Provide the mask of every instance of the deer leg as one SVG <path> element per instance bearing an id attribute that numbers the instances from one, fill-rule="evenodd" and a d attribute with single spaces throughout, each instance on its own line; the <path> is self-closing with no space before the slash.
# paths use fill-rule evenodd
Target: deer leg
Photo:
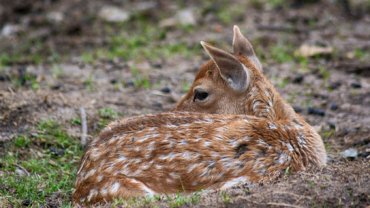
<path id="1" fill-rule="evenodd" d="M 125 198 L 141 196 L 149 195 L 153 195 L 156 193 L 145 185 L 145 184 L 138 180 L 133 178 L 129 178 L 123 175 L 115 176 L 104 175 L 104 177 L 96 176 L 88 179 L 83 182 L 83 184 L 78 184 L 75 191 L 73 195 L 73 201 L 78 202 L 82 204 L 92 204 L 107 201 L 111 201 L 117 198 Z"/>

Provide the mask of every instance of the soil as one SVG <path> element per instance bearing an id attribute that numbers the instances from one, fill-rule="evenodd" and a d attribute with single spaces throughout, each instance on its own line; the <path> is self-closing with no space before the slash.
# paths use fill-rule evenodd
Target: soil
<path id="1" fill-rule="evenodd" d="M 212 42 L 221 47 L 231 48 L 232 25 L 237 24 L 252 42 L 262 60 L 264 71 L 285 99 L 316 128 L 323 138 L 330 158 L 327 166 L 321 169 L 287 175 L 275 183 L 258 186 L 252 189 L 238 186 L 227 191 L 231 199 L 226 201 L 219 198 L 220 191 L 203 192 L 197 207 L 368 207 L 370 203 L 370 155 L 370 13 L 370 9 L 355 1 L 348 7 L 338 1 L 293 1 L 274 7 L 266 3 L 247 3 L 236 1 L 229 3 L 245 8 L 245 12 L 233 17 L 230 22 L 221 22 L 216 14 L 225 3 L 219 2 L 198 4 L 195 0 L 182 4 L 159 0 L 153 6 L 144 11 L 150 25 L 176 13 L 177 9 L 188 8 L 195 10 L 197 22 L 188 33 L 175 27 L 168 30 L 163 43 L 183 41 L 190 45 L 198 45 L 201 40 Z M 185 92 L 186 85 L 191 83 L 198 68 L 207 58 L 202 52 L 187 57 L 180 54 L 153 60 L 134 61 L 117 58 L 111 60 L 99 59 L 92 63 L 86 63 L 79 58 L 83 52 L 106 46 L 110 33 L 103 29 L 107 23 L 97 17 L 98 9 L 105 5 L 114 5 L 133 10 L 140 8 L 140 1 L 79 0 L 15 1 L 0 4 L 0 26 L 18 25 L 18 32 L 10 36 L 0 36 L 0 51 L 9 54 L 18 53 L 27 57 L 33 53 L 41 53 L 42 63 L 34 63 L 33 59 L 21 58 L 7 63 L 0 71 L 0 143 L 6 143 L 18 135 L 33 132 L 38 121 L 51 118 L 62 124 L 69 134 L 79 139 L 80 127 L 71 124 L 70 120 L 80 117 L 80 106 L 86 110 L 87 115 L 89 140 L 98 134 L 100 129 L 98 123 L 99 117 L 98 110 L 102 108 L 112 108 L 124 117 L 167 111 L 172 109 L 177 101 Z M 303 44 L 311 44 L 334 48 L 332 53 L 310 58 L 304 63 L 280 60 L 278 51 L 275 60 L 272 55 L 274 45 L 289 46 L 292 52 Z M 133 84 L 135 78 L 132 72 L 134 65 L 152 84 L 149 88 L 138 87 Z M 50 20 L 51 11 L 63 14 L 63 20 L 56 22 Z M 355 157 L 344 157 L 342 152 L 350 148 L 358 150 Z M 54 53 L 61 54 L 61 59 L 54 63 L 52 58 Z M 47 203 L 60 200 L 56 194 Z M 127 23 L 135 31 L 139 26 Z M 24 45 L 30 42 L 32 46 L 24 49 Z M 0 152 L 5 152 L 4 146 L 0 144 Z M 37 89 L 33 89 L 33 82 L 37 82 Z M 158 202 L 158 206 L 168 206 L 164 203 Z M 56 65 L 59 71 L 57 77 L 55 70 Z M 38 47 L 36 42 L 41 42 L 42 46 Z"/>

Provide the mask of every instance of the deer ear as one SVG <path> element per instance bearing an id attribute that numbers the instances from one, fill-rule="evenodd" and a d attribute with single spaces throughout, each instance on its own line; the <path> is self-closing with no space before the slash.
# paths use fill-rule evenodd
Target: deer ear
<path id="1" fill-rule="evenodd" d="M 231 54 L 227 52 L 217 48 L 209 45 L 201 40 L 201 44 L 207 53 L 215 63 L 219 71 L 221 76 L 228 84 L 231 88 L 239 92 L 242 92 L 248 88 L 249 78 L 248 73 L 243 64 L 236 58 Z"/>
<path id="2" fill-rule="evenodd" d="M 258 69 L 262 70 L 262 66 L 253 49 L 253 47 L 249 41 L 248 40 L 248 39 L 243 36 L 238 26 L 234 25 L 233 32 L 234 33 L 233 38 L 233 53 L 236 55 L 243 55 L 249 58 L 252 62 Z"/>

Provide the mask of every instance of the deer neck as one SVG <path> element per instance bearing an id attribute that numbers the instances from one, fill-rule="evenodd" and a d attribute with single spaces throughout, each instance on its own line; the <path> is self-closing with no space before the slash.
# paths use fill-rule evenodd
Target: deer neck
<path id="1" fill-rule="evenodd" d="M 246 96 L 246 101 L 245 110 L 246 114 L 251 115 L 258 117 L 262 117 L 266 118 L 270 120 L 292 120 L 297 118 L 297 115 L 289 104 L 282 99 L 280 95 L 269 81 L 264 77 L 262 76 L 253 80 L 254 83 L 251 88 L 248 92 Z"/>

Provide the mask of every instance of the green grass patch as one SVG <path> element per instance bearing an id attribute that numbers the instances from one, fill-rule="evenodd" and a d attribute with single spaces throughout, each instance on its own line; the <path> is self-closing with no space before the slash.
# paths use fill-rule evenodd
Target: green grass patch
<path id="1" fill-rule="evenodd" d="M 116 119 L 121 115 L 118 112 L 111 108 L 107 107 L 108 108 L 102 108 L 98 110 L 99 119 L 98 124 L 99 128 L 104 128 L 107 124 Z"/>
<path id="2" fill-rule="evenodd" d="M 138 22 L 139 27 L 137 28 L 133 34 L 132 30 L 122 26 L 120 32 L 113 34 L 108 40 L 107 46 L 100 48 L 98 48 L 93 51 L 82 53 L 81 58 L 84 63 L 92 63 L 98 59 L 105 59 L 110 60 L 117 59 L 140 61 L 148 59 L 154 61 L 160 59 L 166 59 L 175 55 L 179 55 L 187 57 L 193 56 L 195 52 L 199 55 L 201 47 L 197 44 L 193 46 L 189 46 L 187 43 L 179 41 L 171 43 L 162 41 L 166 38 L 167 29 L 158 28 L 142 22 Z M 192 31 L 192 27 L 184 27 L 180 30 L 187 31 Z"/>
<path id="3" fill-rule="evenodd" d="M 34 207 L 46 206 L 48 197 L 58 195 L 58 199 L 62 201 L 60 205 L 64 207 L 71 206 L 69 199 L 72 190 L 79 161 L 82 155 L 82 151 L 78 139 L 70 137 L 59 124 L 52 120 L 44 120 L 39 123 L 37 129 L 37 133 L 29 135 L 21 135 L 12 141 L 6 144 L 7 151 L 0 159 L 1 169 L 3 174 L 0 178 L 0 194 L 7 202 L 17 207 L 27 203 Z"/>

